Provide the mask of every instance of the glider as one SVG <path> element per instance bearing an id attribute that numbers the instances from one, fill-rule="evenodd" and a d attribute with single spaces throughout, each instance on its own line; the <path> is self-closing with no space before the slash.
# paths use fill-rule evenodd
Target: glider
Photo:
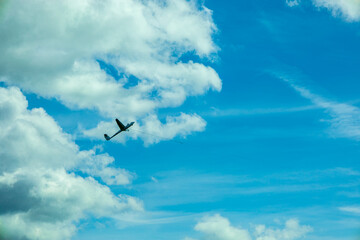
<path id="1" fill-rule="evenodd" d="M 135 122 L 128 123 L 125 127 L 117 118 L 116 121 L 116 122 L 120 129 L 119 131 L 112 136 L 110 137 L 106 134 L 104 134 L 105 139 L 108 141 L 114 137 L 118 134 L 123 131 L 128 131 L 128 127 L 129 129 Z"/>

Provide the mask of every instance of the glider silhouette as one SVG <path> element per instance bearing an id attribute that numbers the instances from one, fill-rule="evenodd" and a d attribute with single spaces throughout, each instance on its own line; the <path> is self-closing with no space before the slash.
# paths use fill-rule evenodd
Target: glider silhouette
<path id="1" fill-rule="evenodd" d="M 120 129 L 119 131 L 114 134 L 114 135 L 110 137 L 106 134 L 104 134 L 105 139 L 108 141 L 114 137 L 118 134 L 123 131 L 128 131 L 128 127 L 129 129 L 135 122 L 128 123 L 125 127 L 117 118 L 116 121 L 116 122 Z"/>

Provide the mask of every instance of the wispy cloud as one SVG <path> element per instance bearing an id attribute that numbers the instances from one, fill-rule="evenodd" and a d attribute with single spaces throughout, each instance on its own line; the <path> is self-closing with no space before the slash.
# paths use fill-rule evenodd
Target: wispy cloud
<path id="1" fill-rule="evenodd" d="M 288 83 L 291 87 L 303 97 L 310 100 L 314 104 L 318 107 L 324 109 L 326 113 L 328 113 L 331 118 L 327 120 L 322 120 L 330 124 L 330 134 L 334 137 L 340 137 L 349 138 L 357 140 L 360 140 L 360 108 L 354 106 L 347 103 L 342 103 L 330 100 L 324 97 L 315 94 L 305 87 L 301 86 L 297 84 L 293 81 L 287 78 L 281 77 L 284 81 Z"/>
<path id="2" fill-rule="evenodd" d="M 299 0 L 286 0 L 286 4 L 290 7 L 298 6 L 299 5 L 301 1 Z"/>
<path id="3" fill-rule="evenodd" d="M 346 206 L 344 207 L 340 207 L 339 210 L 350 213 L 356 214 L 360 214 L 360 206 Z"/>
<path id="4" fill-rule="evenodd" d="M 294 107 L 286 108 L 257 108 L 253 109 L 233 108 L 223 109 L 213 108 L 209 111 L 202 114 L 203 115 L 214 117 L 231 117 L 242 116 L 253 115 L 274 114 L 289 113 L 294 112 L 298 112 L 311 110 L 319 108 L 318 106 L 314 105 L 309 105 L 307 106 Z"/>
<path id="5" fill-rule="evenodd" d="M 289 172 L 258 176 L 240 175 L 220 175 L 212 173 L 203 173 L 184 171 L 174 171 L 159 173 L 152 177 L 158 181 L 152 180 L 144 184 L 134 186 L 134 189 L 142 193 L 143 198 L 146 199 L 146 205 L 152 208 L 162 206 L 173 206 L 185 204 L 192 204 L 219 201 L 230 196 L 271 194 L 296 193 L 300 192 L 321 191 L 330 189 L 342 191 L 348 190 L 352 190 L 360 185 L 360 180 L 358 180 L 359 172 L 348 168 L 333 168 L 331 169 L 305 171 Z"/>

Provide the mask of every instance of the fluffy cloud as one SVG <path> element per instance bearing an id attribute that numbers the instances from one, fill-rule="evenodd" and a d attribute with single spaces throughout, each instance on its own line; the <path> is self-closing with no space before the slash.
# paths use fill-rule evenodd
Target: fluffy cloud
<path id="1" fill-rule="evenodd" d="M 331 11 L 334 16 L 339 15 L 343 16 L 347 21 L 356 21 L 360 20 L 360 1 L 358 0 L 313 0 L 315 6 L 327 8 L 330 12 Z"/>
<path id="2" fill-rule="evenodd" d="M 173 139 L 177 134 L 184 137 L 192 132 L 197 132 L 205 130 L 206 122 L 202 118 L 195 114 L 191 115 L 182 113 L 180 115 L 175 117 L 169 116 L 166 118 L 166 122 L 162 123 L 155 114 L 150 115 L 146 117 L 140 122 L 132 127 L 131 131 L 126 135 L 121 135 L 115 138 L 113 141 L 121 142 L 125 142 L 127 138 L 135 139 L 140 138 L 144 141 L 145 145 L 147 145 L 160 142 L 160 141 L 169 140 Z M 97 138 L 105 132 L 110 131 L 112 134 L 118 131 L 117 125 L 112 122 L 100 122 L 96 129 L 86 130 L 83 132 L 85 136 L 93 138 Z"/>
<path id="3" fill-rule="evenodd" d="M 0 48 L 0 79 L 10 85 L 15 85 L 45 97 L 55 97 L 70 108 L 97 109 L 103 116 L 111 118 L 121 116 L 124 121 L 141 120 L 155 114 L 157 108 L 180 106 L 188 96 L 202 95 L 210 89 L 220 91 L 221 81 L 217 73 L 210 67 L 191 61 L 182 61 L 182 54 L 196 55 L 205 60 L 218 50 L 212 39 L 212 34 L 217 30 L 213 22 L 210 10 L 192 0 L 141 1 L 135 0 L 107 0 L 103 1 L 87 0 L 72 1 L 68 0 L 51 2 L 44 0 L 35 0 L 27 1 L 13 0 L 8 2 L 0 23 L 0 37 L 2 41 Z M 182 117 L 175 121 L 170 124 L 178 124 L 176 135 L 183 131 Z M 202 128 L 200 121 L 196 129 Z"/>
<path id="4" fill-rule="evenodd" d="M 122 213 L 130 211 L 142 211 L 142 205 L 140 201 L 132 197 L 124 195 L 115 196 L 106 185 L 100 184 L 95 178 L 101 179 L 108 184 L 129 184 L 133 178 L 132 174 L 122 169 L 115 168 L 108 166 L 115 160 L 107 154 L 96 154 L 95 150 L 80 151 L 78 147 L 71 139 L 43 109 L 27 110 L 27 101 L 18 88 L 0 88 L 0 140 L 2 144 L 0 150 L 0 238 L 5 239 L 69 239 L 76 231 L 76 224 L 80 219 L 93 216 L 98 218 L 105 217 L 120 219 Z M 73 172 L 82 171 L 85 177 L 80 177 Z"/>
<path id="5" fill-rule="evenodd" d="M 303 238 L 306 234 L 312 231 L 312 228 L 308 226 L 303 226 L 299 224 L 298 220 L 292 219 L 286 221 L 284 228 L 280 229 L 268 228 L 264 225 L 260 225 L 256 226 L 252 234 L 248 230 L 237 227 L 231 226 L 229 220 L 223 217 L 218 214 L 206 217 L 204 217 L 195 227 L 195 229 L 205 235 L 203 239 L 210 240 L 249 240 L 253 239 L 258 240 L 292 240 L 299 239 Z M 190 237 L 185 239 L 191 239 Z"/>
<path id="6" fill-rule="evenodd" d="M 306 234 L 312 231 L 312 228 L 308 226 L 301 226 L 298 221 L 297 219 L 290 219 L 286 221 L 285 226 L 283 229 L 278 229 L 268 228 L 264 225 L 259 225 L 256 227 L 254 235 L 256 240 L 290 240 L 299 239 L 303 238 Z"/>
<path id="7" fill-rule="evenodd" d="M 195 230 L 199 231 L 205 234 L 206 235 L 206 239 L 217 240 L 252 240 L 248 231 L 243 229 L 234 227 L 230 224 L 229 220 L 217 214 L 217 215 L 206 217 L 200 222 L 195 226 Z"/>

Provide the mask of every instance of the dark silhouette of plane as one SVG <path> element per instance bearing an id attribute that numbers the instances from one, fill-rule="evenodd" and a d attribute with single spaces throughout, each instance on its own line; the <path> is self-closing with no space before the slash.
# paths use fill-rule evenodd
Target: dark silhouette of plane
<path id="1" fill-rule="evenodd" d="M 129 129 L 135 122 L 128 123 L 125 127 L 117 118 L 116 121 L 116 122 L 120 129 L 119 131 L 114 134 L 114 135 L 110 137 L 106 134 L 104 134 L 104 136 L 107 141 L 111 139 L 121 132 L 124 131 L 128 131 L 128 127 Z"/>

